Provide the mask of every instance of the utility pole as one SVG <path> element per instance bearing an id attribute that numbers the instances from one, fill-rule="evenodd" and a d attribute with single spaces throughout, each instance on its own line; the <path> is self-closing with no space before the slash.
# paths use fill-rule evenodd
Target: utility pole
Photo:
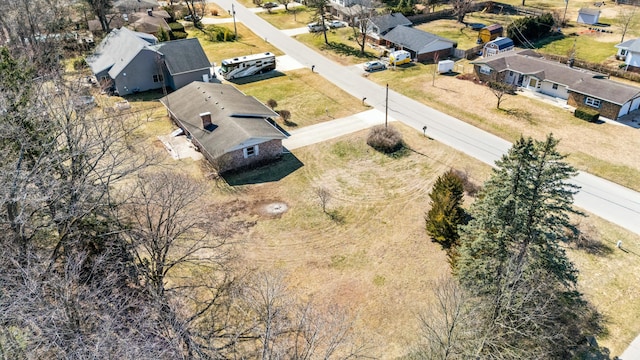
<path id="1" fill-rule="evenodd" d="M 389 87 L 387 82 L 386 87 L 386 91 L 385 108 L 385 128 L 389 127 L 388 126 L 388 93 Z"/>
<path id="2" fill-rule="evenodd" d="M 569 0 L 565 0 L 565 9 L 564 11 L 562 23 L 561 22 L 560 27 L 564 27 L 566 15 Z"/>
<path id="3" fill-rule="evenodd" d="M 232 9 L 233 21 L 234 27 L 235 41 L 237 41 L 238 37 L 237 31 L 236 20 L 235 14 L 236 14 L 233 2 L 232 5 Z"/>

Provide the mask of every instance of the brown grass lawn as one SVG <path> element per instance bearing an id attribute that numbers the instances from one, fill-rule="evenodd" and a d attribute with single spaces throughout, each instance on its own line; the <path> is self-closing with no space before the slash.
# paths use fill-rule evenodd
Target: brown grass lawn
<path id="1" fill-rule="evenodd" d="M 317 74 L 311 72 L 307 69 L 300 69 L 287 72 L 284 76 L 276 77 L 246 84 L 236 85 L 240 90 L 247 94 L 255 97 L 264 103 L 271 99 L 277 100 L 278 105 L 276 110 L 289 110 L 291 114 L 290 124 L 284 124 L 279 120 L 279 124 L 286 129 L 293 129 L 354 114 L 369 109 L 367 106 L 363 106 L 361 100 L 355 98 Z M 329 116 L 326 115 L 329 110 Z"/>
<path id="2" fill-rule="evenodd" d="M 222 60 L 234 57 L 260 53 L 265 52 L 271 52 L 277 55 L 283 55 L 281 51 L 251 31 L 243 23 L 236 23 L 239 36 L 239 41 L 235 42 L 224 42 L 210 41 L 206 33 L 191 26 L 186 27 L 189 38 L 198 38 L 202 46 L 210 61 L 219 64 Z M 225 27 L 233 31 L 233 23 L 216 24 L 216 26 Z"/>
<path id="3" fill-rule="evenodd" d="M 278 9 L 270 12 L 261 12 L 257 14 L 259 16 L 275 27 L 282 30 L 304 27 L 313 20 L 315 9 L 299 6 L 293 12 L 292 8 L 288 11 Z"/>
<path id="4" fill-rule="evenodd" d="M 637 129 L 613 124 L 595 124 L 585 122 L 574 117 L 570 111 L 521 95 L 506 95 L 501 105 L 501 110 L 496 109 L 497 100 L 487 87 L 450 76 L 437 76 L 436 85 L 432 87 L 432 65 L 419 65 L 394 71 L 389 70 L 372 74 L 368 77 L 380 84 L 389 83 L 392 89 L 501 137 L 512 142 L 522 135 L 540 139 L 551 133 L 561 140 L 559 147 L 562 152 L 570 155 L 568 161 L 578 168 L 640 191 L 640 154 L 631 150 L 640 148 L 640 140 Z M 467 64 L 465 71 L 471 71 L 471 65 Z"/>
<path id="5" fill-rule="evenodd" d="M 242 202 L 249 218 L 257 223 L 237 246 L 240 266 L 248 266 L 254 269 L 275 269 L 286 272 L 291 289 L 305 298 L 323 304 L 336 304 L 351 310 L 356 317 L 355 330 L 369 342 L 375 355 L 382 359 L 394 359 L 406 354 L 416 339 L 417 315 L 433 299 L 430 290 L 434 281 L 450 272 L 445 256 L 438 246 L 428 240 L 424 230 L 424 214 L 428 207 L 428 195 L 435 178 L 451 167 L 467 171 L 473 181 L 480 183 L 486 179 L 491 171 L 489 167 L 398 123 L 392 123 L 403 132 L 405 142 L 415 151 L 398 158 L 392 158 L 374 151 L 365 144 L 367 130 L 331 141 L 297 149 L 294 154 L 304 166 L 277 182 L 229 187 L 222 182 L 212 180 L 212 194 L 222 205 Z M 640 310 L 640 299 L 634 296 L 640 289 L 640 245 L 640 238 L 597 218 L 586 218 L 581 221 L 582 226 L 601 238 L 605 248 L 598 256 L 569 248 L 569 253 L 581 272 L 580 288 L 606 317 L 609 334 L 598 338 L 601 345 L 609 347 L 613 354 L 620 354 L 629 341 L 640 331 L 637 315 Z M 327 208 L 337 221 L 323 213 L 314 190 L 319 187 L 327 188 L 331 195 Z M 270 216 L 263 211 L 265 204 L 283 201 L 289 210 L 280 216 Z M 198 164 L 188 161 L 177 163 L 176 168 L 191 172 L 198 171 Z M 628 253 L 613 248 L 618 238 L 628 245 Z M 257 169 L 245 176 L 251 177 L 267 169 Z"/>
<path id="6" fill-rule="evenodd" d="M 365 53 L 361 55 L 359 46 L 353 38 L 353 29 L 348 26 L 343 28 L 327 30 L 327 38 L 329 45 L 326 44 L 322 32 L 312 33 L 297 35 L 295 38 L 299 41 L 320 52 L 324 56 L 331 59 L 336 62 L 343 65 L 352 65 L 365 62 L 372 59 L 376 59 L 382 54 L 378 51 L 373 50 L 369 47 L 365 46 Z"/>

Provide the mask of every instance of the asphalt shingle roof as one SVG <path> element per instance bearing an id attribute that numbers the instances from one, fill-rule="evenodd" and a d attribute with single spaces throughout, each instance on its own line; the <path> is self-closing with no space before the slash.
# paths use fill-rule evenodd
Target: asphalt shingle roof
<path id="1" fill-rule="evenodd" d="M 412 22 L 405 17 L 402 13 L 392 13 L 379 16 L 373 17 L 369 20 L 378 27 L 380 34 L 383 34 L 392 29 L 398 26 L 411 26 Z"/>
<path id="2" fill-rule="evenodd" d="M 125 28 L 112 30 L 97 47 L 93 54 L 86 59 L 94 74 L 111 68 L 110 73 L 113 71 L 117 74 L 123 68 L 144 48 L 152 43 L 158 42 L 156 38 L 149 34 L 131 31 Z"/>
<path id="3" fill-rule="evenodd" d="M 636 39 L 632 39 L 616 45 L 614 46 L 617 48 L 625 49 L 631 52 L 640 52 L 640 38 Z"/>
<path id="4" fill-rule="evenodd" d="M 175 75 L 187 72 L 209 68 L 211 65 L 202 47 L 197 38 L 192 38 L 163 42 L 149 47 L 164 55 L 165 63 L 171 75 Z"/>
<path id="5" fill-rule="evenodd" d="M 583 14 L 595 16 L 599 15 L 601 11 L 597 9 L 584 8 L 580 8 L 579 11 L 580 14 Z"/>
<path id="6" fill-rule="evenodd" d="M 385 40 L 401 46 L 406 49 L 410 49 L 418 54 L 440 50 L 452 47 L 456 44 L 456 42 L 418 29 L 404 26 L 399 26 L 394 28 L 382 37 Z"/>
<path id="7" fill-rule="evenodd" d="M 160 100 L 182 124 L 189 133 L 197 139 L 212 157 L 216 158 L 230 151 L 243 147 L 244 143 L 252 142 L 259 140 L 285 139 L 287 137 L 265 119 L 278 116 L 275 112 L 254 98 L 246 95 L 231 85 L 214 83 L 194 82 L 164 97 Z M 214 130 L 209 131 L 202 128 L 202 121 L 199 115 L 205 112 L 210 112 Z"/>
<path id="8" fill-rule="evenodd" d="M 640 95 L 640 88 L 624 84 L 604 78 L 604 75 L 586 70 L 570 67 L 564 64 L 547 60 L 538 55 L 532 55 L 531 51 L 526 51 L 501 53 L 494 56 L 470 62 L 474 64 L 481 64 L 489 67 L 498 72 L 509 70 L 526 75 L 534 76 L 539 79 L 567 86 L 569 90 L 620 105 Z"/>

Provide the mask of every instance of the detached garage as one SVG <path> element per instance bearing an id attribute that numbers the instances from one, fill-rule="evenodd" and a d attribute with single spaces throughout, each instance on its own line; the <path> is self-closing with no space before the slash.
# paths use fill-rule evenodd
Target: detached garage
<path id="1" fill-rule="evenodd" d="M 581 8 L 579 11 L 577 21 L 578 23 L 582 23 L 591 25 L 596 24 L 599 22 L 599 16 L 601 12 L 600 10 L 594 9 L 585 8 Z"/>

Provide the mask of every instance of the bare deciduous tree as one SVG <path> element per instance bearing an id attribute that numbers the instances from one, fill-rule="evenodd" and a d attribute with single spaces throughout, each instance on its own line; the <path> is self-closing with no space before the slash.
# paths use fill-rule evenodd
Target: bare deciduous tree
<path id="1" fill-rule="evenodd" d="M 637 14 L 637 7 L 634 5 L 625 5 L 621 6 L 618 6 L 619 11 L 614 21 L 621 30 L 621 38 L 620 43 L 624 42 L 624 39 L 629 28 L 634 26 L 637 21 L 636 12 Z"/>
<path id="2" fill-rule="evenodd" d="M 364 0 L 347 8 L 350 19 L 350 25 L 353 31 L 353 38 L 359 46 L 361 55 L 364 55 L 365 50 L 367 30 L 369 25 L 369 21 L 375 14 L 375 9 L 376 5 L 373 0 Z"/>
<path id="3" fill-rule="evenodd" d="M 331 193 L 327 188 L 323 187 L 318 187 L 314 189 L 317 196 L 321 207 L 323 212 L 327 214 L 327 212 L 326 208 L 331 199 Z"/>
<path id="4" fill-rule="evenodd" d="M 494 95 L 497 99 L 497 103 L 496 108 L 500 110 L 500 105 L 503 99 L 504 95 L 513 94 L 516 88 L 512 85 L 501 82 L 490 82 L 488 86 L 490 90 Z"/>

